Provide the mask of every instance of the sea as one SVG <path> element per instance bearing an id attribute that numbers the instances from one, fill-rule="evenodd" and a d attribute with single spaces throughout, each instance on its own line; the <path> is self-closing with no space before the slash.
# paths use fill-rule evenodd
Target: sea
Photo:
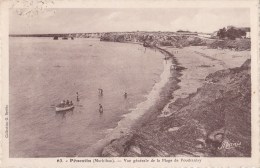
<path id="1" fill-rule="evenodd" d="M 9 37 L 9 109 L 10 113 L 9 136 L 9 153 L 10 157 L 18 158 L 29 157 L 70 157 L 77 156 L 83 149 L 88 149 L 99 141 L 110 135 L 114 129 L 118 129 L 122 125 L 126 125 L 128 120 L 127 116 L 131 116 L 131 121 L 137 119 L 144 113 L 156 98 L 168 75 L 169 64 L 165 63 L 164 55 L 156 50 L 145 48 L 138 44 L 107 42 L 103 42 L 98 39 L 86 38 L 77 38 L 73 40 L 56 40 L 46 37 Z M 64 112 L 55 112 L 55 106 L 59 104 L 63 100 L 68 100 L 73 101 L 75 108 L 72 110 Z M 103 105 L 103 113 L 99 113 L 99 104 Z M 99 96 L 99 88 L 103 89 L 103 96 Z M 77 101 L 76 91 L 79 95 L 79 101 Z M 126 91 L 127 97 L 123 96 Z M 127 124 L 132 124 L 135 122 L 130 122 Z"/>

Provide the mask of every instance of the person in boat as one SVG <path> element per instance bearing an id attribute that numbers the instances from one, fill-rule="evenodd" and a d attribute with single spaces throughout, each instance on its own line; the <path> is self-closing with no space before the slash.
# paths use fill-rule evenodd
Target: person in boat
<path id="1" fill-rule="evenodd" d="M 70 103 L 68 99 L 66 102 L 66 105 L 70 105 Z"/>
<path id="2" fill-rule="evenodd" d="M 62 107 L 64 106 L 64 101 L 61 101 L 59 106 Z"/>
<path id="3" fill-rule="evenodd" d="M 64 107 L 65 105 L 65 100 L 61 101 L 61 103 L 57 106 Z"/>
<path id="4" fill-rule="evenodd" d="M 99 112 L 102 113 L 103 113 L 103 108 L 101 104 L 99 104 Z"/>

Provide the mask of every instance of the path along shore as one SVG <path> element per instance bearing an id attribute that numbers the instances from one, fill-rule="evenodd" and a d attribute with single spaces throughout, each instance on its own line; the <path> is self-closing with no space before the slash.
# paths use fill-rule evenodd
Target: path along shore
<path id="1" fill-rule="evenodd" d="M 168 47 L 161 47 L 161 52 L 167 56 L 172 56 L 173 62 L 178 67 L 172 72 L 172 76 L 167 83 L 160 94 L 160 98 L 153 107 L 148 110 L 137 122 L 130 133 L 112 141 L 103 149 L 101 156 L 249 156 L 251 151 L 250 144 L 250 103 L 251 99 L 250 70 L 250 62 L 245 64 L 239 69 L 234 70 L 229 68 L 240 67 L 246 60 L 250 59 L 250 51 L 238 51 L 210 49 L 204 46 L 191 46 L 180 49 Z M 227 144 L 241 143 L 247 145 L 238 146 L 227 151 L 224 147 L 220 148 L 223 142 Z M 247 103 L 242 105 L 247 108 L 241 107 L 240 102 Z M 237 103 L 236 105 L 230 106 L 230 103 Z M 240 115 L 236 118 L 231 117 L 235 115 Z M 234 138 L 237 140 L 231 142 Z"/>

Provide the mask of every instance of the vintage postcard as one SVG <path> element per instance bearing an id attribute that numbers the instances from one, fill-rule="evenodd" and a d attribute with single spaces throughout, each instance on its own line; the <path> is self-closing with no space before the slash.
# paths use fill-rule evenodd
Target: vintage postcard
<path id="1" fill-rule="evenodd" d="M 36 167 L 160 167 L 260 167 L 259 143 L 259 1 L 255 0 L 188 1 L 130 0 L 101 1 L 37 0 L 5 0 L 0 2 L 0 18 L 1 102 L 1 168 Z"/>

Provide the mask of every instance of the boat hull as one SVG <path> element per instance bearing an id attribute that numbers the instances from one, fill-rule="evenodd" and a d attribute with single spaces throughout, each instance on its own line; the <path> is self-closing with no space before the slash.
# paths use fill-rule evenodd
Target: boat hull
<path id="1" fill-rule="evenodd" d="M 70 110 L 74 108 L 74 106 L 71 106 L 67 107 L 56 107 L 55 111 L 56 109 L 56 112 L 66 111 Z"/>

